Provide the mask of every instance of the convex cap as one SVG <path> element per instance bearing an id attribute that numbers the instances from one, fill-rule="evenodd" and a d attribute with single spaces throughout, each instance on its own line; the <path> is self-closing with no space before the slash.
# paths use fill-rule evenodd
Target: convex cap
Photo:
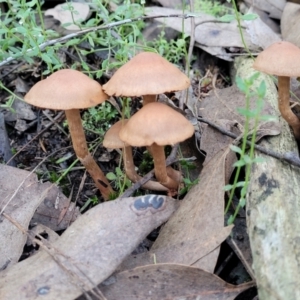
<path id="1" fill-rule="evenodd" d="M 292 43 L 285 41 L 281 41 L 273 44 L 260 53 L 257 57 L 254 63 L 253 67 L 257 70 L 265 73 L 279 76 L 294 77 L 300 76 L 300 49 Z"/>
<path id="2" fill-rule="evenodd" d="M 183 141 L 193 135 L 194 131 L 194 127 L 192 125 L 183 115 L 166 105 L 158 102 L 154 102 L 146 105 L 139 110 L 136 114 L 132 116 L 124 127 L 120 131 L 119 135 L 121 140 L 132 146 L 150 146 L 154 143 L 161 146 L 168 145 L 172 145 L 177 143 Z"/>
<path id="3" fill-rule="evenodd" d="M 109 95 L 114 96 L 132 96 L 155 95 L 175 91 L 184 90 L 190 86 L 190 81 L 188 77 L 176 67 L 158 54 L 150 52 L 143 52 L 138 54 L 116 71 L 112 77 L 103 87 L 104 91 Z"/>
<path id="4" fill-rule="evenodd" d="M 45 79 L 36 83 L 24 97 L 25 101 L 30 104 L 38 107 L 51 109 L 64 110 L 87 108 L 95 106 L 109 98 L 103 91 L 101 85 L 96 81 L 90 78 L 86 75 L 78 71 L 70 69 L 63 69 L 54 73 Z"/>
<path id="5" fill-rule="evenodd" d="M 106 148 L 114 149 L 121 148 L 125 147 L 126 145 L 119 137 L 119 133 L 122 128 L 127 124 L 128 120 L 129 119 L 124 119 L 120 120 L 111 126 L 107 132 L 105 133 L 103 141 L 103 146 Z"/>

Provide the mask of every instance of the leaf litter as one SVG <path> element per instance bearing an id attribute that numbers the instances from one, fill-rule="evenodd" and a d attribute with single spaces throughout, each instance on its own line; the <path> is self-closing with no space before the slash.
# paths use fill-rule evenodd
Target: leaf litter
<path id="1" fill-rule="evenodd" d="M 174 298 L 181 292 L 175 289 L 187 278 L 196 285 L 205 288 L 195 293 L 202 296 L 208 292 L 212 294 L 220 292 L 219 297 L 235 297 L 244 287 L 233 287 L 212 274 L 216 265 L 220 245 L 231 232 L 232 226 L 224 227 L 224 195 L 223 186 L 227 183 L 231 173 L 230 167 L 236 158 L 227 147 L 233 142 L 232 138 L 225 137 L 208 126 L 202 126 L 201 149 L 206 152 L 206 160 L 198 183 L 190 191 L 182 202 L 178 210 L 163 227 L 158 238 L 148 253 L 136 256 L 130 256 L 125 260 L 145 234 L 146 230 L 141 233 L 138 237 L 134 237 L 134 242 L 126 244 L 126 249 L 114 254 L 115 248 L 103 259 L 105 264 L 98 278 L 84 263 L 92 265 L 100 259 L 90 254 L 88 245 L 98 253 L 99 249 L 111 247 L 111 243 L 116 242 L 117 248 L 124 243 L 124 239 L 131 239 L 130 232 L 138 228 L 126 230 L 125 237 L 123 232 L 122 241 L 117 232 L 132 217 L 119 201 L 109 205 L 104 204 L 105 208 L 97 221 L 88 219 L 89 213 L 79 218 L 52 246 L 45 243 L 52 250 L 53 260 L 46 255 L 44 250 L 39 251 L 35 256 L 12 267 L 0 275 L 0 295 L 7 278 L 22 278 L 24 284 L 26 295 L 44 291 L 38 287 L 45 288 L 46 284 L 55 286 L 54 293 L 60 296 L 70 297 L 69 290 L 74 289 L 72 282 L 62 270 L 67 269 L 82 289 L 77 287 L 73 295 L 78 295 L 99 283 L 113 272 L 123 260 L 123 272 L 113 275 L 126 285 L 126 292 L 136 291 L 136 287 L 127 285 L 129 277 L 136 276 L 141 277 L 143 288 L 138 284 L 140 295 L 150 290 L 147 284 L 151 279 L 155 280 L 155 274 L 162 273 L 162 280 L 169 280 L 171 287 L 169 292 Z M 198 108 L 199 115 L 212 120 L 221 127 L 228 129 L 238 134 L 242 133 L 244 120 L 235 112 L 237 107 L 244 107 L 244 100 L 239 91 L 234 87 L 216 91 L 218 96 L 211 95 L 200 102 L 196 97 L 191 98 L 196 102 L 190 105 Z M 232 56 L 225 53 L 229 47 L 243 47 L 239 41 L 230 38 L 236 36 L 236 25 L 230 27 L 218 24 L 207 26 L 201 26 L 201 35 L 196 32 L 197 45 L 211 53 L 232 61 Z M 45 216 L 45 220 L 33 219 L 32 224 L 40 222 L 44 223 L 47 218 L 51 220 L 48 225 L 55 230 L 59 230 L 57 222 L 58 218 L 48 211 L 46 202 L 44 202 L 45 208 L 36 215 Z M 106 229 L 107 235 L 98 244 L 96 240 L 102 231 L 95 231 L 99 221 L 109 223 L 112 219 L 118 223 L 118 228 Z M 280 128 L 277 122 L 271 124 L 261 124 L 261 138 L 266 135 L 279 134 Z M 81 242 L 85 251 L 84 255 L 91 256 L 90 260 L 79 263 L 80 272 L 69 262 L 77 261 L 76 255 L 81 258 L 84 254 L 79 252 Z M 246 34 L 248 44 L 253 52 L 258 44 L 250 40 L 259 30 L 255 28 L 254 34 L 248 27 Z M 182 20 L 170 18 L 168 26 L 181 31 Z M 21 224 L 26 230 L 36 205 L 31 203 L 30 212 L 25 216 L 26 220 Z M 20 287 L 13 281 L 6 289 L 7 295 Z M 162 14 L 167 12 L 161 8 L 152 8 L 153 12 Z M 28 191 L 36 197 L 41 191 L 37 189 Z M 176 280 L 170 280 L 167 276 L 170 272 L 177 276 Z M 27 269 L 33 271 L 33 276 L 27 280 Z M 206 21 L 213 17 L 203 16 L 198 21 Z M 65 286 L 64 292 L 60 281 L 62 277 Z M 188 34 L 189 22 L 185 22 L 185 27 Z M 112 240 L 110 235 L 115 233 L 118 237 Z M 57 275 L 58 282 L 53 281 L 53 274 Z M 223 35 L 222 39 L 215 37 L 216 33 Z M 202 45 L 204 35 L 208 45 Z M 38 258 L 45 262 L 46 267 L 41 265 Z M 146 265 L 156 263 L 173 263 L 171 264 Z M 56 210 L 56 205 L 52 203 L 51 209 Z M 58 211 L 67 208 L 65 203 Z M 141 220 L 134 226 L 141 227 Z M 267 113 L 275 113 L 267 107 Z M 55 299 L 52 294 L 46 299 Z M 84 243 L 89 236 L 92 240 Z M 92 284 L 87 280 L 86 276 L 92 280 Z M 144 221 L 143 215 L 139 215 L 140 219 Z M 39 233 L 45 229 L 36 229 Z M 74 245 L 73 249 L 69 249 L 69 245 Z M 126 269 L 141 266 L 133 270 Z M 41 273 L 37 273 L 36 269 L 41 269 Z M 164 222 L 169 218 L 164 215 Z M 154 228 L 153 224 L 146 229 Z M 145 272 L 148 277 L 142 278 Z M 206 35 L 202 34 L 206 27 Z M 174 206 L 169 213 L 175 211 Z M 87 275 L 82 277 L 82 271 Z M 162 220 L 154 225 L 161 224 Z M 24 186 L 29 189 L 31 185 Z M 81 237 L 85 233 L 87 237 Z M 177 11 L 178 15 L 183 12 Z M 228 44 L 229 39 L 232 44 Z M 49 268 L 53 268 L 50 273 Z"/>

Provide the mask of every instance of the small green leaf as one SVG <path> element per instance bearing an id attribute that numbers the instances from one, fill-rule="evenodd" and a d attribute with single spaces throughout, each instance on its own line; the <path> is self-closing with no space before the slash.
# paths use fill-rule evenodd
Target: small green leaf
<path id="1" fill-rule="evenodd" d="M 236 79 L 236 84 L 237 86 L 240 90 L 241 91 L 244 93 L 247 93 L 248 91 L 248 87 L 243 79 L 237 76 Z"/>
<path id="2" fill-rule="evenodd" d="M 237 182 L 236 187 L 244 187 L 245 183 L 245 181 L 239 181 L 241 182 Z"/>
<path id="3" fill-rule="evenodd" d="M 266 93 L 266 85 L 265 81 L 262 81 L 260 84 L 260 85 L 257 90 L 257 92 L 259 96 L 259 97 L 264 98 Z"/>
<path id="4" fill-rule="evenodd" d="M 225 185 L 223 188 L 224 191 L 228 191 L 232 189 L 233 185 L 227 184 L 229 185 Z"/>
<path id="5" fill-rule="evenodd" d="M 234 221 L 234 219 L 233 215 L 231 215 L 228 220 L 227 223 L 227 225 L 231 225 Z"/>
<path id="6" fill-rule="evenodd" d="M 241 198 L 239 201 L 239 205 L 243 208 L 244 207 L 246 203 L 246 199 L 245 198 Z"/>
<path id="7" fill-rule="evenodd" d="M 116 175 L 112 172 L 110 172 L 106 174 L 107 179 L 112 181 L 117 179 Z"/>
<path id="8" fill-rule="evenodd" d="M 245 154 L 243 157 L 244 162 L 247 164 L 251 164 L 252 160 L 251 159 L 248 155 Z"/>
<path id="9" fill-rule="evenodd" d="M 52 60 L 51 59 L 46 53 L 42 53 L 41 56 L 41 57 L 43 60 L 44 61 L 47 63 L 52 64 Z"/>
<path id="10" fill-rule="evenodd" d="M 80 39 L 73 39 L 71 40 L 70 40 L 64 45 L 68 46 L 77 45 L 80 41 Z"/>
<path id="11" fill-rule="evenodd" d="M 237 153 L 242 154 L 242 149 L 240 147 L 233 145 L 231 145 L 230 148 L 232 151 Z"/>
<path id="12" fill-rule="evenodd" d="M 242 160 L 238 160 L 240 161 L 236 161 L 233 165 L 235 167 L 241 167 L 245 166 L 245 162 Z"/>
<path id="13" fill-rule="evenodd" d="M 261 157 L 258 157 L 254 159 L 253 158 L 252 163 L 260 163 L 265 162 L 265 159 Z"/>
<path id="14" fill-rule="evenodd" d="M 226 14 L 228 15 L 225 15 L 219 18 L 218 20 L 222 22 L 230 22 L 234 20 L 235 20 L 235 16 L 230 14 Z"/>
<path id="15" fill-rule="evenodd" d="M 242 20 L 249 21 L 254 20 L 258 18 L 258 15 L 256 14 L 244 14 L 246 15 L 242 15 L 241 18 Z"/>

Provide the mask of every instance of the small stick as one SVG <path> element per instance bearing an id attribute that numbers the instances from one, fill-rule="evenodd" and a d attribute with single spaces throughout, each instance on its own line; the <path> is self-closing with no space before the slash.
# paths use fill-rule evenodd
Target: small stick
<path id="1" fill-rule="evenodd" d="M 254 148 L 259 151 L 261 151 L 260 152 L 285 162 L 297 167 L 300 167 L 300 158 L 295 153 L 291 152 L 287 152 L 283 154 L 278 153 L 270 149 L 267 149 L 263 147 L 256 144 L 255 143 Z M 209 120 L 205 119 L 201 117 L 198 117 L 198 121 L 205 123 L 212 127 L 216 129 L 220 132 L 234 139 L 239 138 L 237 135 L 218 126 Z M 251 141 L 246 141 L 247 145 L 251 145 Z"/>

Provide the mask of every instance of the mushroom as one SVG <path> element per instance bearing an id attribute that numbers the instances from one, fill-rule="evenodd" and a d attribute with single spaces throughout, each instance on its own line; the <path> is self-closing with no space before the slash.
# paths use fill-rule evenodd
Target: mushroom
<path id="1" fill-rule="evenodd" d="M 121 140 L 132 146 L 151 146 L 151 152 L 153 156 L 154 162 L 155 175 L 158 181 L 172 191 L 176 191 L 180 183 L 169 176 L 168 176 L 165 163 L 164 145 L 172 145 L 182 141 L 192 136 L 194 132 L 194 128 L 188 120 L 181 114 L 164 104 L 157 102 L 153 102 L 146 105 L 130 118 L 126 125 L 121 129 L 119 135 Z"/>
<path id="2" fill-rule="evenodd" d="M 253 66 L 257 70 L 269 74 L 278 76 L 278 102 L 279 110 L 282 116 L 292 128 L 296 139 L 300 141 L 300 120 L 291 110 L 289 101 L 290 97 L 290 77 L 296 77 L 300 75 L 300 49 L 296 46 L 289 42 L 281 41 L 273 44 L 259 54 L 256 59 Z"/>
<path id="3" fill-rule="evenodd" d="M 142 177 L 137 174 L 133 160 L 132 151 L 132 147 L 123 142 L 119 137 L 119 133 L 122 128 L 128 121 L 127 119 L 123 119 L 114 124 L 106 133 L 104 137 L 103 144 L 104 147 L 113 149 L 122 148 L 123 150 L 123 156 L 124 166 L 125 172 L 128 178 L 133 182 L 139 181 Z M 159 183 L 154 181 L 150 180 L 142 186 L 142 188 L 151 190 L 156 191 L 167 191 L 168 189 Z"/>
<path id="4" fill-rule="evenodd" d="M 66 117 L 69 125 L 69 129 L 75 153 L 95 182 L 105 200 L 109 199 L 109 196 L 113 191 L 107 179 L 89 152 L 88 149 L 82 125 L 80 113 L 79 109 L 92 107 L 105 101 L 108 97 L 103 91 L 101 85 L 79 71 L 68 69 L 64 69 L 56 72 L 51 75 L 46 79 L 40 81 L 33 86 L 24 98 L 26 102 L 37 107 L 58 110 L 65 110 Z"/>
<path id="5" fill-rule="evenodd" d="M 183 90 L 190 86 L 190 81 L 188 77 L 176 67 L 158 54 L 150 52 L 141 52 L 134 57 L 115 72 L 115 73 L 107 83 L 103 85 L 103 89 L 109 96 L 121 96 L 132 97 L 143 96 L 143 105 L 156 101 L 157 94 L 168 92 Z"/>

